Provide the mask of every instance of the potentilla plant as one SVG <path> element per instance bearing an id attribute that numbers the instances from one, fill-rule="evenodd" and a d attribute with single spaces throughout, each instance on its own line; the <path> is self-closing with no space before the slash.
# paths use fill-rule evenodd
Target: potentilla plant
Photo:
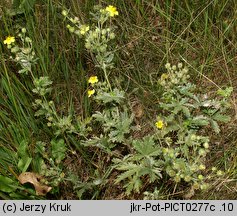
<path id="1" fill-rule="evenodd" d="M 72 18 L 66 10 L 62 11 L 63 16 L 71 23 L 67 25 L 69 31 L 77 35 L 81 38 L 85 37 L 85 46 L 92 56 L 94 60 L 96 66 L 102 69 L 106 81 L 111 90 L 111 85 L 109 79 L 109 71 L 113 66 L 114 51 L 113 51 L 111 46 L 109 46 L 111 41 L 115 38 L 114 28 L 112 24 L 108 21 L 119 14 L 115 6 L 110 5 L 104 8 L 100 6 L 95 6 L 95 12 L 91 13 L 92 17 L 93 24 L 90 26 L 86 24 L 82 24 L 78 17 Z"/>
<path id="2" fill-rule="evenodd" d="M 37 58 L 33 49 L 32 44 L 32 40 L 27 35 L 27 30 L 24 28 L 22 28 L 16 37 L 12 36 L 8 36 L 4 41 L 4 45 L 5 43 L 12 54 L 12 58 L 16 63 L 20 65 L 21 69 L 18 71 L 20 74 L 31 75 L 35 89 L 31 90 L 40 98 L 35 99 L 33 106 L 37 109 L 35 116 L 44 116 L 48 121 L 47 126 L 55 128 L 55 134 L 58 135 L 63 133 L 66 131 L 73 132 L 74 128 L 71 123 L 71 116 L 65 117 L 60 117 L 57 113 L 55 107 L 54 102 L 48 99 L 49 94 L 50 94 L 52 89 L 51 84 L 52 86 L 52 81 L 46 76 L 37 78 L 34 74 L 32 70 L 32 66 L 37 63 Z"/>
<path id="3" fill-rule="evenodd" d="M 22 74 L 27 74 L 30 72 L 33 77 L 32 69 L 32 65 L 33 65 L 36 63 L 37 59 L 35 55 L 35 53 L 32 47 L 32 39 L 27 36 L 26 35 L 26 29 L 24 28 L 23 27 L 17 35 L 18 41 L 16 44 L 16 38 L 13 36 L 9 36 L 4 40 L 4 44 L 6 44 L 8 49 L 11 51 L 12 55 L 12 57 L 11 57 L 15 62 L 21 66 L 21 68 L 18 72 Z"/>
<path id="4" fill-rule="evenodd" d="M 33 104 L 33 108 L 37 110 L 34 115 L 38 117 L 42 116 L 46 118 L 47 122 L 47 126 L 53 128 L 55 132 L 55 137 L 51 140 L 50 144 L 50 148 L 45 149 L 45 143 L 41 141 L 37 142 L 36 148 L 34 152 L 35 156 L 34 160 L 31 159 L 26 151 L 22 151 L 18 152 L 19 159 L 18 166 L 19 170 L 23 172 L 27 171 L 31 164 L 35 167 L 35 171 L 51 179 L 50 185 L 57 186 L 62 179 L 60 176 L 63 176 L 62 171 L 62 161 L 65 157 L 65 154 L 67 150 L 66 145 L 63 139 L 57 139 L 57 136 L 61 135 L 65 133 L 71 133 L 76 132 L 75 128 L 72 124 L 72 120 L 71 116 L 59 116 L 57 112 L 53 101 L 48 99 L 52 89 L 52 82 L 47 76 L 43 76 L 38 78 L 34 75 L 32 67 L 37 62 L 37 58 L 34 51 L 32 47 L 32 40 L 26 35 L 27 33 L 25 28 L 22 28 L 20 32 L 17 37 L 9 36 L 4 40 L 4 44 L 6 44 L 8 49 L 12 52 L 12 58 L 16 63 L 20 65 L 21 69 L 19 70 L 19 74 L 30 75 L 33 81 L 34 86 L 33 93 L 38 97 Z M 21 146 L 20 144 L 21 149 L 28 149 L 28 142 L 22 142 Z"/>
<path id="5" fill-rule="evenodd" d="M 206 94 L 202 95 L 196 94 L 198 87 L 189 81 L 190 76 L 188 72 L 188 68 L 181 63 L 177 65 L 166 64 L 167 73 L 162 74 L 159 83 L 162 94 L 160 102 L 160 112 L 155 123 L 156 130 L 156 134 L 149 134 L 141 140 L 133 140 L 131 134 L 133 120 L 133 116 L 127 112 L 124 92 L 117 89 L 112 89 L 109 79 L 108 72 L 113 66 L 113 51 L 109 45 L 111 40 L 115 38 L 114 29 L 110 24 L 108 25 L 106 21 L 119 14 L 114 6 L 109 6 L 105 8 L 96 7 L 95 13 L 91 13 L 95 22 L 92 26 L 81 24 L 77 17 L 71 18 L 65 10 L 61 13 L 72 23 L 66 27 L 72 32 L 81 37 L 85 37 L 85 46 L 91 53 L 97 65 L 104 73 L 105 82 L 98 81 L 97 75 L 89 78 L 89 84 L 88 97 L 103 105 L 102 111 L 97 111 L 93 116 L 95 121 L 99 123 L 102 133 L 98 136 L 94 136 L 84 141 L 84 145 L 88 146 L 96 146 L 110 152 L 119 143 L 129 145 L 135 150 L 123 158 L 114 159 L 115 168 L 122 172 L 116 180 L 116 183 L 123 182 L 126 189 L 126 193 L 129 194 L 133 191 L 139 192 L 143 186 L 160 180 L 164 175 L 168 175 L 176 184 L 186 182 L 193 190 L 198 189 L 204 189 L 208 188 L 207 179 L 213 176 L 222 174 L 222 172 L 215 169 L 211 170 L 207 178 L 206 156 L 209 152 L 210 138 L 205 129 L 212 128 L 218 134 L 220 130 L 218 122 L 228 122 L 229 118 L 225 113 L 228 108 L 228 98 L 231 92 L 231 88 L 218 91 L 218 97 L 211 98 Z"/>
<path id="6" fill-rule="evenodd" d="M 188 73 L 188 68 L 180 64 L 171 66 L 168 62 L 166 65 L 167 73 L 162 74 L 158 82 L 161 89 L 161 97 L 159 105 L 160 112 L 155 123 L 156 131 L 153 135 L 148 135 L 141 140 L 133 140 L 131 144 L 135 151 L 127 155 L 121 159 L 114 159 L 115 167 L 122 172 L 116 180 L 116 183 L 123 182 L 126 189 L 126 193 L 129 194 L 133 191 L 140 192 L 144 185 L 151 183 L 162 181 L 163 175 L 168 175 L 173 181 L 176 189 L 178 184 L 184 183 L 190 187 L 190 194 L 193 195 L 196 189 L 208 189 L 208 180 L 222 176 L 223 172 L 214 167 L 208 168 L 206 164 L 206 157 L 210 150 L 211 140 L 209 136 L 210 127 L 218 134 L 220 130 L 218 123 L 227 123 L 231 118 L 225 114 L 229 106 L 228 99 L 232 90 L 231 88 L 219 89 L 215 97 L 210 98 L 208 95 L 197 94 L 197 87 L 189 81 L 190 76 Z M 154 193 L 146 192 L 145 195 L 149 194 L 153 196 Z M 157 190 L 154 196 L 157 196 Z"/>
<path id="7" fill-rule="evenodd" d="M 168 63 L 165 66 L 167 70 L 167 73 L 162 74 L 158 82 L 162 90 L 162 96 L 160 102 L 160 113 L 155 124 L 157 128 L 157 135 L 159 143 L 162 147 L 162 154 L 164 162 L 164 170 L 177 184 L 183 181 L 189 183 L 193 189 L 206 189 L 208 185 L 206 180 L 216 175 L 220 175 L 222 173 L 217 170 L 207 170 L 206 161 L 206 157 L 210 150 L 211 141 L 209 135 L 209 130 L 212 128 L 216 134 L 220 132 L 219 123 L 227 123 L 231 118 L 225 113 L 229 107 L 228 98 L 230 95 L 232 89 L 228 88 L 218 90 L 216 95 L 212 97 L 206 94 L 197 94 L 197 86 L 189 81 L 190 76 L 188 72 L 188 68 L 183 66 L 182 63 L 173 66 Z"/>

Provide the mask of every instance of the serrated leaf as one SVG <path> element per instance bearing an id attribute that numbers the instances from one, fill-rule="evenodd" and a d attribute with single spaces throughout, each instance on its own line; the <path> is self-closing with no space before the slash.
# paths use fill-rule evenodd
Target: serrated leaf
<path id="1" fill-rule="evenodd" d="M 210 120 L 211 125 L 213 129 L 215 132 L 216 133 L 218 134 L 220 131 L 220 130 L 219 126 L 217 122 L 213 120 Z"/>
<path id="2" fill-rule="evenodd" d="M 189 109 L 186 107 L 182 106 L 182 110 L 186 117 L 190 117 L 191 114 L 190 113 Z"/>
<path id="3" fill-rule="evenodd" d="M 65 155 L 67 148 L 66 150 L 66 146 L 64 140 L 62 139 L 56 140 L 58 139 L 53 139 L 51 142 L 51 150 L 52 156 L 55 160 L 58 164 L 59 163 L 65 158 L 66 154 Z"/>
<path id="4" fill-rule="evenodd" d="M 96 111 L 96 113 L 91 116 L 97 120 L 97 121 L 104 122 L 104 118 L 105 119 L 103 114 L 100 112 Z"/>
<path id="5" fill-rule="evenodd" d="M 140 189 L 142 185 L 142 181 L 138 178 L 136 178 L 133 183 L 133 188 L 137 193 L 140 192 Z"/>
<path id="6" fill-rule="evenodd" d="M 218 121 L 226 123 L 230 121 L 231 120 L 230 116 L 224 115 L 218 113 L 216 114 L 212 117 L 215 121 Z"/>
<path id="7" fill-rule="evenodd" d="M 140 167 L 137 167 L 139 166 L 133 164 L 131 167 L 131 165 L 123 168 L 120 167 L 116 169 L 120 170 L 129 169 L 123 173 L 119 175 L 115 181 L 115 184 L 119 183 L 119 182 L 131 177 L 138 172 L 139 172 Z M 130 170 L 129 168 L 130 166 Z"/>
<path id="8" fill-rule="evenodd" d="M 146 137 L 144 137 L 143 140 L 134 140 L 132 143 L 137 152 L 139 152 L 141 155 L 146 157 L 147 156 L 157 156 L 161 153 L 161 149 L 156 147 L 155 148 L 155 144 L 153 138 L 154 137 L 148 136 Z"/>
<path id="9" fill-rule="evenodd" d="M 124 100 L 124 92 L 119 90 L 116 87 L 112 92 L 106 93 L 108 92 L 102 92 L 98 93 L 96 97 L 94 97 L 98 100 L 103 101 L 104 104 L 113 102 L 120 103 Z"/>
<path id="10" fill-rule="evenodd" d="M 200 116 L 195 117 L 191 120 L 191 124 L 197 126 L 205 126 L 209 124 L 209 122 L 205 116 L 200 115 Z"/>

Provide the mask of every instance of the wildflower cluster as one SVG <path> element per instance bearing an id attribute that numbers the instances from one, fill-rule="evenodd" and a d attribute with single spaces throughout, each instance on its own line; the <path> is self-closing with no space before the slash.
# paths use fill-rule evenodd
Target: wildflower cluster
<path id="1" fill-rule="evenodd" d="M 170 62 L 165 65 L 166 70 L 167 68 L 167 73 L 163 73 L 159 81 L 160 85 L 168 89 L 172 88 L 173 86 L 179 84 L 183 84 L 187 83 L 190 76 L 188 73 L 188 71 L 187 67 L 183 67 L 183 65 L 182 63 L 178 63 L 176 67 L 176 65 L 171 66 Z"/>
<path id="2" fill-rule="evenodd" d="M 181 64 L 171 66 L 168 62 L 165 66 L 167 70 L 167 73 L 162 74 L 158 82 L 163 89 L 160 105 L 162 119 L 166 123 L 164 128 L 160 117 L 155 124 L 158 129 L 157 134 L 162 143 L 163 148 L 162 153 L 164 160 L 166 173 L 177 183 L 184 181 L 191 184 L 194 189 L 207 189 L 206 177 L 203 176 L 203 171 L 207 169 L 205 165 L 206 157 L 209 151 L 210 141 L 208 136 L 200 135 L 200 131 L 204 129 L 206 126 L 211 125 L 215 132 L 219 132 L 218 122 L 227 122 L 230 118 L 222 113 L 226 112 L 227 100 L 218 100 L 217 97 L 214 99 L 210 99 L 206 96 L 195 94 L 196 90 L 196 86 L 189 82 L 190 75 L 188 73 L 188 69 Z M 212 112 L 212 116 L 208 114 Z"/>
<path id="3" fill-rule="evenodd" d="M 63 16 L 71 22 L 71 26 L 69 23 L 67 26 L 68 30 L 72 33 L 74 33 L 79 36 L 81 37 L 82 36 L 86 34 L 86 32 L 88 32 L 90 28 L 89 25 L 82 24 L 79 19 L 78 17 L 74 17 L 74 18 L 69 17 L 69 13 L 65 10 L 63 10 L 62 13 Z"/>
<path id="4" fill-rule="evenodd" d="M 8 36 L 4 41 L 11 53 L 15 55 L 14 60 L 16 63 L 20 64 L 21 68 L 18 73 L 22 73 L 26 74 L 30 73 L 33 79 L 33 83 L 35 88 L 31 91 L 40 97 L 33 102 L 33 107 L 37 110 L 34 116 L 45 116 L 48 122 L 47 123 L 48 127 L 54 127 L 56 136 L 65 132 L 69 132 L 70 133 L 75 132 L 75 128 L 72 124 L 72 119 L 70 115 L 61 117 L 57 114 L 55 106 L 53 101 L 47 101 L 47 97 L 50 93 L 52 89 L 51 84 L 52 86 L 52 81 L 46 76 L 37 78 L 33 73 L 32 69 L 32 65 L 36 63 L 37 61 L 32 45 L 32 40 L 26 34 L 26 29 L 22 28 L 17 36 L 18 36 L 21 46 L 16 43 L 16 38 L 14 37 Z"/>
<path id="5" fill-rule="evenodd" d="M 95 65 L 105 74 L 98 76 L 89 76 L 88 81 L 87 96 L 99 106 L 91 106 L 92 114 L 88 119 L 82 120 L 71 110 L 68 115 L 58 113 L 54 101 L 49 99 L 53 88 L 53 83 L 48 76 L 34 76 L 32 66 L 37 59 L 33 50 L 31 39 L 26 36 L 26 29 L 22 28 L 17 38 L 9 36 L 3 41 L 14 55 L 14 59 L 21 67 L 20 73 L 31 74 L 34 87 L 32 91 L 36 97 L 32 107 L 36 110 L 34 116 L 41 117 L 46 128 L 53 132 L 49 147 L 46 142 L 37 141 L 34 152 L 35 158 L 31 158 L 26 150 L 17 154 L 20 159 L 18 168 L 25 172 L 31 163 L 36 167 L 38 172 L 46 176 L 48 180 L 43 183 L 48 184 L 50 180 L 52 185 L 57 187 L 64 178 L 63 161 L 66 157 L 67 150 L 66 145 L 73 143 L 80 151 L 83 160 L 84 148 L 90 147 L 92 151 L 96 148 L 91 157 L 90 153 L 86 153 L 86 160 L 106 154 L 107 159 L 113 163 L 113 169 L 117 169 L 119 173 L 115 180 L 116 185 L 122 181 L 127 195 L 133 191 L 139 192 L 147 185 L 158 185 L 161 179 L 171 179 L 174 183 L 176 188 L 177 184 L 189 185 L 191 189 L 208 189 L 208 178 L 224 175 L 222 171 L 214 167 L 209 170 L 206 164 L 206 156 L 210 152 L 211 140 L 206 134 L 206 129 L 212 128 L 217 134 L 220 130 L 218 122 L 228 122 L 230 117 L 224 114 L 229 107 L 228 99 L 233 89 L 229 88 L 217 90 L 218 97 L 212 98 L 207 95 L 197 94 L 196 86 L 189 81 L 190 76 L 187 69 L 181 62 L 176 65 L 166 64 L 167 72 L 162 74 L 158 82 L 161 92 L 159 107 L 159 114 L 153 124 L 156 129 L 142 137 L 136 139 L 133 132 L 138 129 L 134 125 L 134 117 L 128 105 L 124 91 L 111 85 L 108 74 L 113 67 L 114 52 L 109 43 L 115 38 L 114 29 L 109 21 L 119 14 L 116 7 L 110 5 L 104 8 L 100 6 L 95 7 L 95 11 L 92 15 L 95 22 L 90 26 L 81 22 L 78 17 L 71 18 L 66 10 L 61 11 L 64 18 L 70 22 L 67 26 L 69 31 L 84 39 L 85 47 L 92 55 Z M 106 182 L 100 177 L 96 182 L 93 176 L 92 183 L 76 181 L 75 188 L 82 188 L 76 193 L 81 195 L 93 185 L 106 186 Z M 159 198 L 159 189 L 155 188 L 154 193 L 144 192 L 145 198 Z M 27 149 L 28 143 L 24 143 L 23 149 Z M 109 176 L 111 171 L 104 175 Z M 211 173 L 207 178 L 206 173 Z M 21 46 L 16 43 L 20 41 Z"/>
<path id="6" fill-rule="evenodd" d="M 31 74 L 32 66 L 36 63 L 37 59 L 36 57 L 35 59 L 35 52 L 33 51 L 32 44 L 32 40 L 27 36 L 26 35 L 26 30 L 27 29 L 23 28 L 21 30 L 17 35 L 20 40 L 21 44 L 20 46 L 15 43 L 16 42 L 16 38 L 12 36 L 8 36 L 4 41 L 4 44 L 6 44 L 8 49 L 10 49 L 11 53 L 13 54 L 13 58 L 16 63 L 20 64 L 21 68 L 18 72 L 27 74 L 30 72 Z"/>
<path id="7" fill-rule="evenodd" d="M 95 89 L 93 87 L 97 82 L 98 84 L 98 80 L 97 76 L 91 76 L 88 81 L 89 85 L 90 83 L 90 88 L 87 93 L 88 93 L 88 97 L 91 97 L 94 93 L 95 95 Z"/>
<path id="8" fill-rule="evenodd" d="M 70 133 L 75 132 L 75 128 L 72 124 L 72 120 L 70 115 L 66 117 L 60 117 L 57 112 L 53 100 L 48 101 L 47 98 L 50 94 L 52 89 L 52 82 L 48 76 L 42 76 L 37 78 L 33 72 L 32 65 L 36 63 L 37 61 L 34 50 L 33 51 L 32 40 L 26 34 L 27 32 L 25 28 L 22 28 L 16 37 L 8 36 L 4 41 L 4 43 L 14 56 L 14 61 L 22 67 L 18 72 L 31 75 L 33 82 L 34 88 L 32 92 L 39 97 L 34 101 L 33 106 L 36 110 L 35 115 L 36 117 L 43 116 L 47 119 L 47 126 L 55 128 L 55 135 L 57 136 L 66 132 Z M 42 180 L 45 184 L 49 184 L 52 186 L 58 186 L 59 182 L 63 180 L 63 174 L 61 166 L 61 161 L 65 158 L 66 148 L 64 140 L 60 139 L 52 139 L 49 147 L 45 148 L 46 143 L 39 141 L 37 141 L 34 151 L 35 157 L 33 161 L 30 156 L 28 150 L 29 142 L 22 142 L 20 147 L 18 148 L 22 150 L 18 152 L 18 168 L 23 172 L 27 171 L 31 163 L 36 169 L 37 173 L 44 175 L 49 180 L 43 179 Z"/>
<path id="9" fill-rule="evenodd" d="M 111 40 L 115 39 L 114 27 L 113 29 L 110 22 L 109 26 L 106 21 L 107 21 L 112 17 L 118 15 L 118 11 L 117 11 L 116 7 L 110 5 L 105 8 L 99 6 L 95 7 L 95 12 L 90 14 L 94 17 L 93 18 L 95 24 L 91 26 L 86 25 L 81 23 L 77 16 L 73 18 L 69 16 L 68 12 L 64 10 L 62 13 L 71 24 L 68 24 L 67 27 L 70 32 L 74 33 L 80 37 L 84 36 L 85 40 L 85 47 L 89 50 L 91 54 L 95 56 L 96 62 L 97 67 L 101 68 L 104 74 L 106 80 L 111 90 L 110 82 L 108 76 L 108 72 L 107 70 L 113 68 L 113 62 L 114 54 L 109 45 Z M 93 89 L 88 92 L 89 95 L 93 95 L 95 93 Z"/>
<path id="10" fill-rule="evenodd" d="M 43 116 L 48 120 L 47 125 L 48 127 L 52 127 L 55 131 L 55 135 L 59 136 L 58 135 L 66 133 L 76 133 L 76 129 L 72 123 L 72 119 L 71 115 L 65 116 L 59 116 L 56 110 L 54 102 L 52 100 L 48 101 L 46 96 L 50 93 L 52 88 L 50 86 L 52 85 L 52 81 L 47 77 L 42 77 L 38 78 L 35 78 L 34 81 L 35 88 L 32 91 L 40 97 L 39 99 L 36 99 L 33 105 L 35 109 L 37 109 L 35 116 L 40 117 L 38 116 Z"/>

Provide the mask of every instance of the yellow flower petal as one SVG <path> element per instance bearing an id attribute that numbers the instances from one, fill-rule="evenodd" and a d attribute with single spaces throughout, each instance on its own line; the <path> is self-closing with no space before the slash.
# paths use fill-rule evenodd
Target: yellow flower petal
<path id="1" fill-rule="evenodd" d="M 163 121 L 161 120 L 160 120 L 155 123 L 155 124 L 158 129 L 162 129 L 164 125 Z"/>
<path id="2" fill-rule="evenodd" d="M 9 36 L 4 40 L 4 44 L 10 45 L 10 44 L 15 42 L 15 37 Z"/>
<path id="3" fill-rule="evenodd" d="M 110 17 L 114 17 L 115 15 L 119 15 L 118 14 L 117 8 L 111 5 L 107 6 L 105 9 L 109 14 Z"/>
<path id="4" fill-rule="evenodd" d="M 98 82 L 98 77 L 96 76 L 91 76 L 88 81 L 88 83 L 93 84 Z"/>
<path id="5" fill-rule="evenodd" d="M 95 90 L 93 88 L 92 90 L 88 90 L 88 91 L 87 94 L 88 92 L 88 97 L 91 97 L 95 92 Z"/>

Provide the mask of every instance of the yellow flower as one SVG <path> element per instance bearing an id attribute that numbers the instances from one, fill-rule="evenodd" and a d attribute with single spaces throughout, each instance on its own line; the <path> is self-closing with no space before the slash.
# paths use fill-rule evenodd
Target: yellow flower
<path id="1" fill-rule="evenodd" d="M 83 25 L 80 27 L 80 31 L 81 35 L 84 35 L 88 30 L 89 32 L 89 26 Z"/>
<path id="2" fill-rule="evenodd" d="M 164 125 L 163 121 L 161 120 L 160 120 L 155 123 L 155 124 L 158 129 L 162 129 Z"/>
<path id="3" fill-rule="evenodd" d="M 91 76 L 88 81 L 90 84 L 93 84 L 98 82 L 98 77 L 96 76 Z"/>
<path id="4" fill-rule="evenodd" d="M 10 45 L 10 44 L 15 42 L 15 37 L 9 36 L 4 40 L 4 44 Z"/>
<path id="5" fill-rule="evenodd" d="M 88 92 L 88 97 L 91 97 L 95 92 L 95 90 L 93 88 L 92 90 L 88 90 L 88 91 L 87 94 Z"/>
<path id="6" fill-rule="evenodd" d="M 109 14 L 110 17 L 114 17 L 115 15 L 119 15 L 118 14 L 117 8 L 111 5 L 107 6 L 105 9 Z"/>

